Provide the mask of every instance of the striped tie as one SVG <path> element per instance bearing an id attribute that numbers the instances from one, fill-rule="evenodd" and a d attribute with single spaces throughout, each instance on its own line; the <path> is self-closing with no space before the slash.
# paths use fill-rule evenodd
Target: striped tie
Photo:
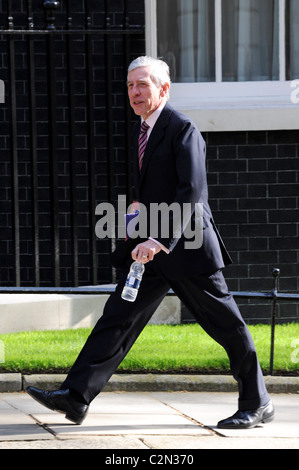
<path id="1" fill-rule="evenodd" d="M 145 121 L 144 121 L 141 126 L 138 143 L 138 148 L 139 168 L 141 172 L 142 163 L 146 146 L 147 144 L 147 130 L 148 130 L 150 126 L 147 125 Z"/>

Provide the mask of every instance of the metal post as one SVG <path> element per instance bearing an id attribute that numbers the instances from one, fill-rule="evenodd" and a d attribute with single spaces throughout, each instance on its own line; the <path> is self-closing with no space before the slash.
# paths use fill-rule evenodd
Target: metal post
<path id="1" fill-rule="evenodd" d="M 86 65 L 86 77 L 87 123 L 88 158 L 88 177 L 89 199 L 89 221 L 91 229 L 90 234 L 90 245 L 91 267 L 91 280 L 93 285 L 98 284 L 97 244 L 94 229 L 96 224 L 95 219 L 96 196 L 95 163 L 95 150 L 94 109 L 94 94 L 93 75 L 92 52 L 92 46 L 93 42 L 91 34 L 87 34 L 85 43 Z M 87 0 L 85 0 L 86 22 L 86 27 L 87 31 L 92 30 L 92 19 Z"/>
<path id="2" fill-rule="evenodd" d="M 55 24 L 55 20 L 56 20 L 54 12 L 60 7 L 60 2 L 55 0 L 44 0 L 43 4 L 43 8 L 47 11 L 46 12 L 47 30 L 54 30 L 56 29 Z"/>
<path id="3" fill-rule="evenodd" d="M 114 187 L 113 174 L 114 168 L 113 159 L 113 135 L 112 131 L 113 123 L 113 115 L 112 111 L 113 107 L 112 93 L 112 42 L 110 36 L 106 35 L 104 39 L 105 49 L 105 70 L 106 92 L 106 105 L 107 127 L 107 160 L 108 182 L 108 201 L 113 204 L 114 200 Z M 109 11 L 108 0 L 105 1 L 106 25 L 106 30 L 110 30 L 111 26 L 110 22 L 111 20 Z M 114 251 L 116 242 L 115 237 L 112 237 L 110 241 L 110 249 L 112 253 Z M 111 274 L 113 283 L 116 283 L 116 275 L 115 268 L 112 267 Z"/>
<path id="4" fill-rule="evenodd" d="M 73 283 L 76 288 L 79 284 L 78 253 L 78 219 L 77 215 L 76 180 L 76 171 L 77 155 L 75 139 L 76 133 L 75 111 L 74 88 L 74 75 L 75 77 L 74 68 L 74 57 L 73 36 L 69 34 L 66 39 L 67 43 L 67 60 L 68 68 L 67 72 L 68 82 L 68 97 L 69 119 L 69 132 L 70 150 L 69 154 L 70 174 L 70 186 L 71 208 L 72 240 L 73 270 Z M 72 1 L 68 0 L 67 4 L 68 24 L 68 30 L 72 29 L 71 2 Z"/>
<path id="5" fill-rule="evenodd" d="M 51 180 L 51 190 L 52 212 L 51 218 L 53 246 L 54 280 L 55 286 L 60 286 L 60 249 L 59 226 L 59 204 L 57 191 L 58 185 L 57 156 L 57 120 L 56 113 L 57 109 L 56 94 L 56 79 L 55 56 L 55 39 L 53 34 L 49 34 L 46 38 L 47 46 L 48 100 L 48 115 L 49 137 L 49 157 Z M 46 12 L 46 20 L 47 24 L 46 29 L 52 32 L 56 31 L 55 20 L 56 20 L 54 12 L 60 5 L 60 1 L 48 0 L 43 1 L 43 7 Z"/>
<path id="6" fill-rule="evenodd" d="M 12 35 L 8 40 L 9 73 L 10 93 L 11 125 L 11 159 L 12 189 L 12 197 L 13 227 L 14 236 L 15 270 L 15 280 L 16 286 L 20 286 L 21 280 L 20 257 L 20 233 L 19 200 L 19 189 L 18 166 L 18 149 L 17 138 L 18 134 L 17 129 L 17 103 L 15 61 L 15 41 Z M 10 31 L 14 30 L 14 20 L 11 15 L 12 9 L 11 2 L 8 3 L 8 27 Z"/>
<path id="7" fill-rule="evenodd" d="M 29 103 L 31 149 L 31 178 L 32 194 L 31 198 L 32 208 L 32 229 L 33 249 L 35 281 L 36 286 L 40 286 L 40 261 L 39 238 L 39 223 L 38 200 L 38 172 L 37 149 L 37 128 L 36 105 L 35 74 L 35 52 L 34 39 L 33 35 L 27 35 L 28 59 Z M 29 0 L 27 5 L 28 21 L 28 30 L 33 32 L 34 28 L 33 17 L 32 0 Z"/>
<path id="8" fill-rule="evenodd" d="M 280 269 L 276 268 L 275 267 L 272 271 L 272 275 L 274 280 L 274 284 L 272 294 L 272 298 L 271 321 L 271 335 L 270 356 L 270 375 L 273 375 L 274 349 L 274 339 L 275 333 L 276 311 L 277 294 L 278 284 L 278 280 L 280 273 Z"/>

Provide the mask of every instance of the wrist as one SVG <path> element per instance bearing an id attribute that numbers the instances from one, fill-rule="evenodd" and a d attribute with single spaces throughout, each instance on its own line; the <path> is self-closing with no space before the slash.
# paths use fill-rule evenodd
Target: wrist
<path id="1" fill-rule="evenodd" d="M 165 247 L 165 246 L 155 239 L 151 237 L 149 237 L 149 240 L 153 241 L 156 244 L 166 253 L 169 254 L 170 252 L 170 250 Z"/>

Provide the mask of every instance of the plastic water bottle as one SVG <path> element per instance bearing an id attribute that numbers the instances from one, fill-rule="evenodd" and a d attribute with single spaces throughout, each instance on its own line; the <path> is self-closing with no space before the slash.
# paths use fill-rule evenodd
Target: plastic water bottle
<path id="1" fill-rule="evenodd" d="M 130 270 L 127 277 L 126 282 L 121 295 L 122 299 L 132 302 L 134 302 L 136 299 L 142 278 L 145 268 L 143 263 L 133 262 L 130 267 Z"/>

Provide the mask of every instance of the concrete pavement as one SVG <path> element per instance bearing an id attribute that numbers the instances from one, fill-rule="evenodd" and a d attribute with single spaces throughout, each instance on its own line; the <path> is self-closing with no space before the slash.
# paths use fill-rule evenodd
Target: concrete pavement
<path id="1" fill-rule="evenodd" d="M 92 402 L 88 416 L 81 426 L 75 425 L 65 419 L 63 415 L 49 410 L 36 402 L 24 392 L 0 393 L 0 449 L 103 449 L 104 456 L 111 458 L 112 449 L 147 450 L 157 456 L 154 449 L 161 449 L 184 450 L 184 454 L 192 455 L 192 450 L 199 449 L 299 449 L 299 396 L 295 393 L 276 393 L 271 395 L 276 411 L 276 417 L 273 422 L 250 430 L 218 430 L 216 426 L 218 421 L 234 413 L 237 408 L 237 393 L 228 391 L 216 392 L 204 391 L 107 391 L 102 393 Z"/>

